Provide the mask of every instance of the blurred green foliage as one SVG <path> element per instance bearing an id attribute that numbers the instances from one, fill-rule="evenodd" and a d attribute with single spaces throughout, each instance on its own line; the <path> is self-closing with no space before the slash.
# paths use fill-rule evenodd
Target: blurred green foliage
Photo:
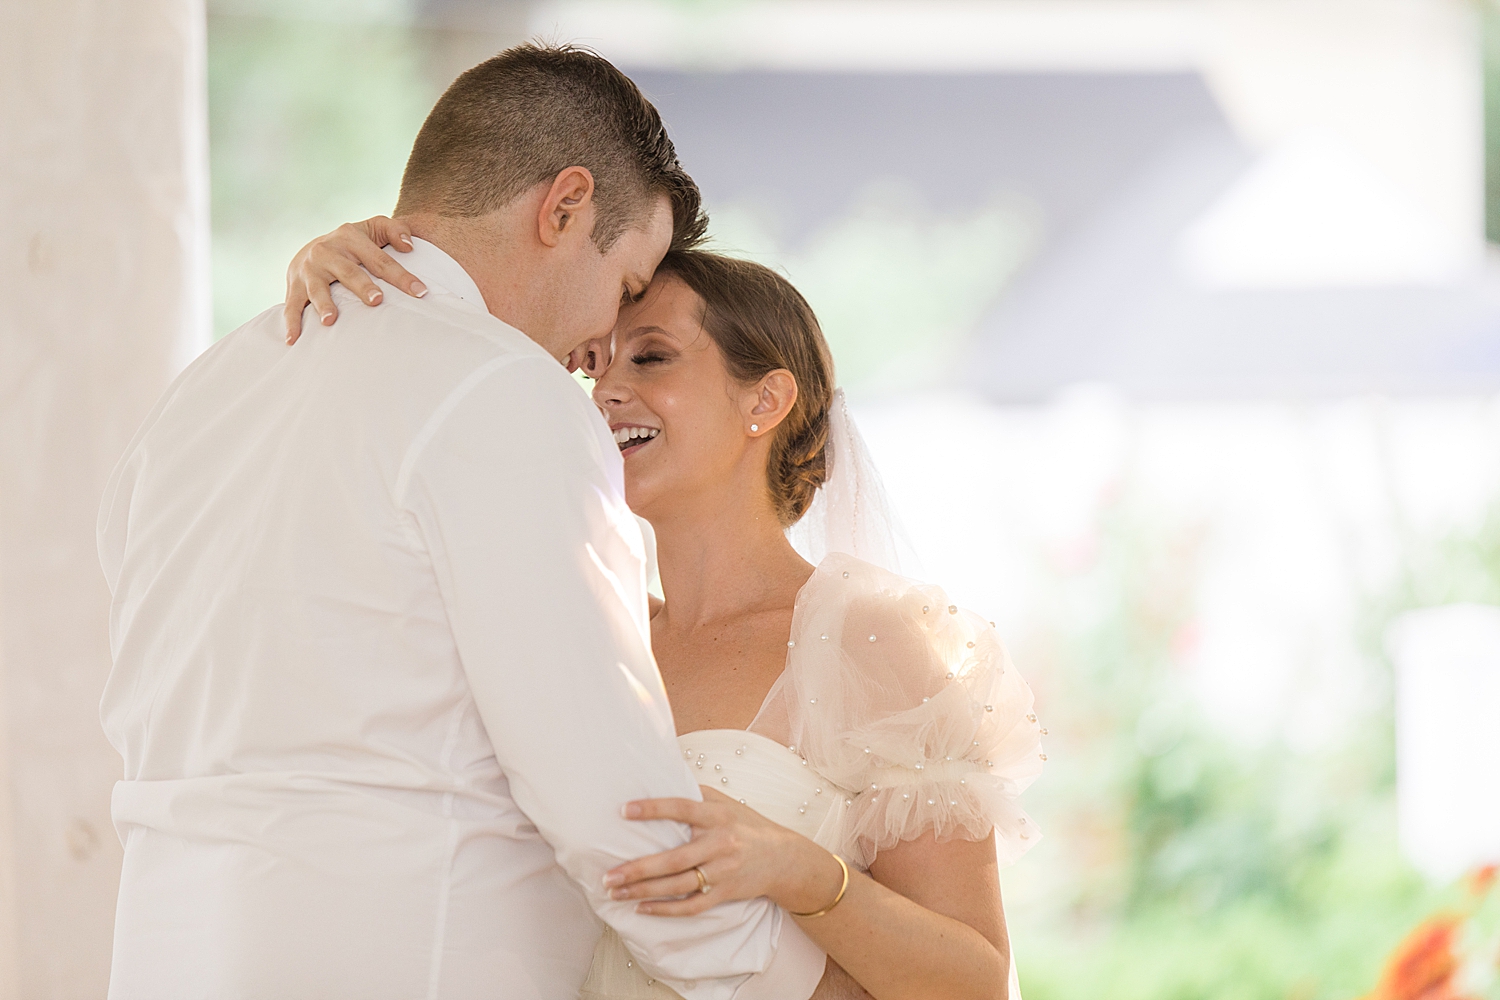
<path id="1" fill-rule="evenodd" d="M 1493 243 L 1500 243 L 1500 0 L 1478 0 L 1482 29 L 1483 63 L 1485 187 L 1485 206 L 1486 238 Z"/>
<path id="2" fill-rule="evenodd" d="M 1500 604 L 1500 504 L 1491 509 L 1474 530 L 1450 534 L 1430 543 L 1416 546 L 1407 562 L 1407 570 L 1380 609 L 1384 612 L 1412 607 L 1425 607 L 1460 602 Z"/>
<path id="3" fill-rule="evenodd" d="M 1365 595 L 1361 628 L 1366 665 L 1383 693 L 1350 738 L 1333 747 L 1298 749 L 1288 740 L 1251 748 L 1209 728 L 1186 689 L 1186 663 L 1192 644 L 1199 536 L 1190 526 L 1157 524 L 1125 498 L 1104 511 L 1090 560 L 1053 571 L 1055 620 L 1023 658 L 1049 712 L 1049 771 L 1026 797 L 1049 839 L 1010 873 L 1028 919 L 1012 927 L 1026 1000 L 1353 1000 L 1371 990 L 1391 949 L 1452 890 L 1428 885 L 1401 857 L 1396 844 L 1394 738 L 1384 631 L 1394 616 L 1411 608 L 1460 601 L 1500 602 L 1500 506 L 1476 529 L 1408 542 L 1404 571 L 1386 589 Z"/>
<path id="4" fill-rule="evenodd" d="M 922 389 L 953 370 L 958 352 L 967 347 L 975 326 L 1039 243 L 1042 221 L 1036 208 L 1014 197 L 995 196 L 944 217 L 922 207 L 926 199 L 905 184 L 885 180 L 860 192 L 849 212 L 791 249 L 779 236 L 766 205 L 710 203 L 715 249 L 761 262 L 784 272 L 813 306 L 837 363 L 839 383 L 847 389 L 868 393 Z"/>
<path id="5" fill-rule="evenodd" d="M 295 251 L 312 238 L 345 222 L 392 211 L 408 149 L 426 113 L 440 92 L 423 71 L 421 33 L 402 25 L 284 19 L 217 12 L 209 8 L 209 96 L 215 334 L 220 337 L 283 298 L 285 268 Z"/>

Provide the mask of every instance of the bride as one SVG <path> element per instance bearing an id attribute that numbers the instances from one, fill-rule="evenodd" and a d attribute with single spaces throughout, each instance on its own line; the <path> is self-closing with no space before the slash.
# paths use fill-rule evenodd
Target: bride
<path id="1" fill-rule="evenodd" d="M 647 800 L 624 805 L 627 819 L 673 819 L 692 826 L 692 840 L 680 848 L 619 866 L 605 877 L 612 896 L 667 919 L 738 899 L 768 896 L 829 958 L 816 997 L 1017 999 L 997 872 L 1040 838 L 1016 800 L 1044 762 L 1030 690 L 1009 661 L 990 623 L 949 603 L 942 590 L 904 578 L 882 491 L 834 381 L 832 359 L 811 308 L 788 282 L 764 266 L 700 251 L 669 253 L 642 297 L 622 307 L 613 337 L 575 352 L 623 456 L 627 501 L 655 529 L 663 601 L 652 601 L 652 643 L 676 721 L 683 757 L 699 775 L 704 800 Z M 410 235 L 398 222 L 379 217 L 323 237 L 300 252 L 288 275 L 289 343 L 309 299 L 330 323 L 329 284 L 340 280 L 364 302 L 379 301 L 380 289 L 358 265 L 411 293 L 414 280 L 380 246 L 410 247 Z M 597 948 L 581 1000 L 632 1000 L 679 995 L 638 968 L 619 937 L 607 930 Z"/>

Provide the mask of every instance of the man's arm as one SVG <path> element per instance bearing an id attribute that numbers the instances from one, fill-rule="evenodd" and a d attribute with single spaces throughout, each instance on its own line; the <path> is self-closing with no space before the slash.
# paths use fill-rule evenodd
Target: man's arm
<path id="1" fill-rule="evenodd" d="M 783 916 L 764 899 L 720 907 L 690 921 L 637 915 L 632 904 L 607 899 L 602 874 L 622 862 L 684 843 L 688 830 L 673 823 L 629 823 L 619 813 L 625 801 L 648 797 L 700 796 L 680 755 L 666 698 L 649 647 L 642 545 L 638 529 L 605 465 L 605 438 L 571 380 L 548 359 L 528 356 L 493 361 L 457 387 L 419 436 L 396 484 L 396 501 L 414 516 L 417 531 L 430 554 L 470 686 L 515 800 L 553 848 L 562 867 L 581 886 L 594 910 L 620 933 L 637 957 L 693 1000 L 771 996 L 796 1000 L 814 989 L 823 964 L 802 952 L 775 959 Z"/>

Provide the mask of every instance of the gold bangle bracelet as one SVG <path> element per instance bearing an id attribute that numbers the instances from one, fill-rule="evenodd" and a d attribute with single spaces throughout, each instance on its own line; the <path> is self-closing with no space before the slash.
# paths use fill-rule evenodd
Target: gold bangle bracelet
<path id="1" fill-rule="evenodd" d="M 842 884 L 838 893 L 834 900 L 825 907 L 814 912 L 800 913 L 792 911 L 788 911 L 792 916 L 805 919 L 824 916 L 837 906 L 843 900 L 849 884 L 850 878 L 849 867 L 842 857 L 835 853 L 834 858 L 840 865 L 842 872 Z"/>

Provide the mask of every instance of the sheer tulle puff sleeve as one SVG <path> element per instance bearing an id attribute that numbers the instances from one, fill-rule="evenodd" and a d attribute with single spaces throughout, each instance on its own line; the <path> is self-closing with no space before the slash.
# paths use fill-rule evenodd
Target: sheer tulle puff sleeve
<path id="1" fill-rule="evenodd" d="M 913 583 L 847 555 L 829 555 L 803 589 L 795 613 L 787 667 L 754 728 L 789 745 L 824 777 L 843 790 L 816 839 L 866 869 L 879 851 L 932 831 L 939 838 L 982 839 L 994 829 L 1002 865 L 1014 861 L 1041 837 L 1016 800 L 1039 773 L 1044 759 L 1030 689 L 1012 665 L 989 623 L 950 604 L 940 588 Z"/>

